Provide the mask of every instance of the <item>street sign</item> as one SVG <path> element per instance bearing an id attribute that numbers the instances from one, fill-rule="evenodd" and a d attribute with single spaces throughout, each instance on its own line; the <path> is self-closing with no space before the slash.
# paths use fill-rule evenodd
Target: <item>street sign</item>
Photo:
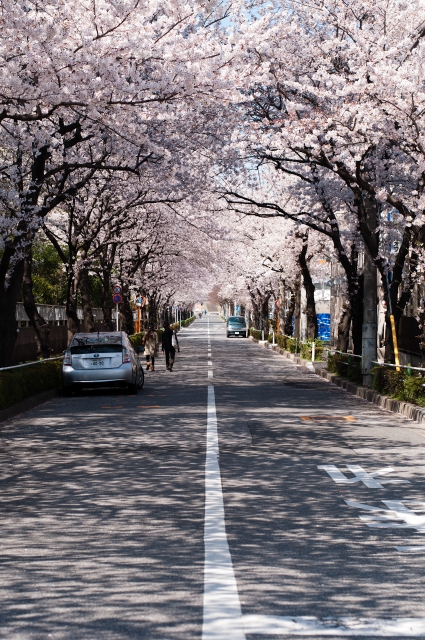
<path id="1" fill-rule="evenodd" d="M 115 285 L 113 289 L 114 294 L 121 294 L 122 290 L 121 286 L 117 285 Z"/>
<path id="2" fill-rule="evenodd" d="M 122 301 L 122 297 L 119 293 L 115 293 L 113 297 L 113 302 L 116 304 L 120 304 Z"/>
<path id="3" fill-rule="evenodd" d="M 145 306 L 146 302 L 146 297 L 139 297 L 136 299 L 136 303 L 135 303 L 137 307 L 141 307 Z"/>

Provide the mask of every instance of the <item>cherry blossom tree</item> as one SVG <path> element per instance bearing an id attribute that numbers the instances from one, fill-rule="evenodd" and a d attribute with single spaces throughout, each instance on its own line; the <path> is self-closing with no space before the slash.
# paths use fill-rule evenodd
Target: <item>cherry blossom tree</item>
<path id="1" fill-rule="evenodd" d="M 172 154 L 165 143 L 171 132 L 176 139 L 179 128 L 176 121 L 187 122 L 194 111 L 201 111 L 222 88 L 228 86 L 228 62 L 232 53 L 217 25 L 228 16 L 229 8 L 224 4 L 173 1 L 142 3 L 138 0 L 98 1 L 92 4 L 76 0 L 67 3 L 5 0 L 2 4 L 0 48 L 0 160 L 2 216 L 0 222 L 1 233 L 0 292 L 0 366 L 10 360 L 15 338 L 15 307 L 22 281 L 25 255 L 29 254 L 34 235 L 48 214 L 88 185 L 97 172 L 104 170 L 141 174 L 147 164 L 160 163 L 164 172 L 172 171 Z"/>

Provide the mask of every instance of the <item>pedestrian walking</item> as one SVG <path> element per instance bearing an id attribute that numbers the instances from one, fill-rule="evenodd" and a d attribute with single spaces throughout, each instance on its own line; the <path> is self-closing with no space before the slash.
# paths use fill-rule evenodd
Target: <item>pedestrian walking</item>
<path id="1" fill-rule="evenodd" d="M 145 335 L 143 342 L 145 347 L 146 365 L 146 369 L 149 370 L 154 371 L 155 357 L 159 356 L 158 355 L 158 349 L 159 345 L 158 336 L 153 326 L 150 326 Z"/>
<path id="2" fill-rule="evenodd" d="M 165 352 L 166 360 L 166 366 L 167 370 L 172 371 L 173 363 L 174 365 L 176 347 L 180 353 L 180 350 L 178 342 L 177 334 L 175 330 L 171 329 L 169 323 L 166 323 L 164 329 L 162 337 L 162 352 L 166 351 Z"/>

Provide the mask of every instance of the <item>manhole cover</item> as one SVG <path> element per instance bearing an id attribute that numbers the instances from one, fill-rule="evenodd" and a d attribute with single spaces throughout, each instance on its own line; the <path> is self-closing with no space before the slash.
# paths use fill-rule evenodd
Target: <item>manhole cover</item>
<path id="1" fill-rule="evenodd" d="M 299 416 L 302 421 L 336 421 L 347 422 L 345 421 L 352 422 L 356 419 L 352 416 L 345 416 L 325 415 L 316 415 L 312 416 Z"/>

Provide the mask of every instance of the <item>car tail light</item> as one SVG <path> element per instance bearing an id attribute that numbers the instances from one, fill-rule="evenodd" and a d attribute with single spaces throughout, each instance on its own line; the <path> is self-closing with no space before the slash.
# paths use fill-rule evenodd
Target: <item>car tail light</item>
<path id="1" fill-rule="evenodd" d="M 127 349 L 123 349 L 122 362 L 125 363 L 130 363 L 131 361 L 130 355 Z"/>
<path id="2" fill-rule="evenodd" d="M 66 353 L 64 356 L 63 364 L 66 366 L 71 366 L 71 355 L 70 353 Z"/>

